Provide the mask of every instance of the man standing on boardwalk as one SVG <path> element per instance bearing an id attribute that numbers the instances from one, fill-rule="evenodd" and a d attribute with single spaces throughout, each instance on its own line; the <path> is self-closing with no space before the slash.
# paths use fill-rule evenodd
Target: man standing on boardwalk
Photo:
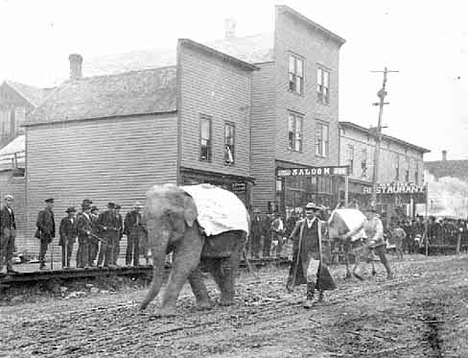
<path id="1" fill-rule="evenodd" d="M 82 213 L 79 217 L 77 221 L 77 225 L 78 237 L 79 246 L 77 254 L 77 268 L 86 268 L 90 267 L 90 245 L 92 230 L 92 220 L 90 214 L 91 206 L 86 203 L 82 203 Z"/>
<path id="2" fill-rule="evenodd" d="M 13 196 L 7 194 L 4 199 L 6 203 L 0 211 L 0 273 L 3 268 L 3 261 L 6 264 L 7 274 L 12 274 L 17 272 L 12 269 L 12 261 L 15 243 L 16 231 L 16 226 L 14 213 L 12 208 L 12 204 L 14 200 Z"/>
<path id="3" fill-rule="evenodd" d="M 127 213 L 125 218 L 124 225 L 124 233 L 127 237 L 126 261 L 126 265 L 130 266 L 132 262 L 132 255 L 133 257 L 133 266 L 139 266 L 139 252 L 140 236 L 144 234 L 141 214 L 140 215 L 141 205 L 138 201 L 133 205 L 133 210 Z"/>
<path id="4" fill-rule="evenodd" d="M 321 208 L 312 203 L 308 203 L 305 208 L 306 218 L 297 222 L 289 238 L 293 240 L 293 261 L 291 266 L 287 284 L 287 290 L 292 291 L 296 285 L 307 283 L 307 290 L 306 299 L 304 303 L 304 308 L 311 308 L 317 302 L 323 301 L 323 292 L 326 290 L 332 290 L 337 287 L 328 269 L 327 264 L 330 255 L 329 248 L 322 239 L 322 223 L 318 217 Z M 314 301 L 314 296 L 316 289 L 319 293 L 318 301 Z"/>
<path id="5" fill-rule="evenodd" d="M 61 246 L 62 256 L 62 268 L 69 269 L 70 267 L 70 259 L 73 251 L 73 247 L 76 240 L 77 234 L 77 227 L 75 215 L 76 211 L 75 207 L 70 207 L 66 210 L 67 216 L 62 219 L 60 223 L 59 232 L 60 236 L 59 245 Z"/>
<path id="6" fill-rule="evenodd" d="M 53 209 L 54 205 L 54 198 L 45 199 L 46 207 L 38 213 L 36 224 L 37 228 L 35 236 L 37 238 L 40 240 L 40 253 L 39 251 L 40 270 L 45 269 L 45 256 L 47 252 L 48 246 L 52 241 L 55 236 L 55 225 Z"/>
<path id="7" fill-rule="evenodd" d="M 112 202 L 108 202 L 108 209 L 100 214 L 97 221 L 102 231 L 105 242 L 102 242 L 99 254 L 98 261 L 98 266 L 104 265 L 106 267 L 113 266 L 113 254 L 115 245 L 118 241 L 120 233 L 120 224 L 116 215 L 115 214 L 115 204 Z"/>

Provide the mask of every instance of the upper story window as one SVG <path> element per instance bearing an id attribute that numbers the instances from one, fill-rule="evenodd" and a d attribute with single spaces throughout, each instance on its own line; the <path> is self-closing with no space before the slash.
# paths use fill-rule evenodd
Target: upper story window
<path id="1" fill-rule="evenodd" d="M 347 148 L 347 159 L 349 167 L 349 174 L 353 174 L 354 172 L 354 146 L 352 145 L 348 145 Z"/>
<path id="2" fill-rule="evenodd" d="M 318 67 L 317 72 L 317 98 L 318 102 L 325 104 L 329 104 L 330 95 L 329 84 L 330 72 L 320 67 Z"/>
<path id="3" fill-rule="evenodd" d="M 304 63 L 303 59 L 299 58 L 300 57 L 293 55 L 289 55 L 289 91 L 291 91 L 302 95 L 304 92 Z"/>
<path id="4" fill-rule="evenodd" d="M 211 162 L 212 154 L 212 132 L 211 128 L 212 124 L 212 119 L 210 116 L 202 115 L 200 118 L 200 160 L 203 161 Z"/>
<path id="5" fill-rule="evenodd" d="M 302 144 L 303 116 L 297 113 L 289 112 L 288 115 L 288 148 L 292 150 L 298 151 L 302 151 Z"/>
<path id="6" fill-rule="evenodd" d="M 398 154 L 396 154 L 395 157 L 395 181 L 399 181 L 400 179 L 400 159 Z"/>
<path id="7" fill-rule="evenodd" d="M 11 113 L 9 109 L 3 109 L 5 110 L 0 110 L 0 137 L 6 137 L 10 136 L 11 132 Z"/>
<path id="8" fill-rule="evenodd" d="M 419 184 L 419 168 L 417 163 L 416 162 L 415 169 L 415 183 L 418 184 Z"/>
<path id="9" fill-rule="evenodd" d="M 18 107 L 16 108 L 15 109 L 15 127 L 14 129 L 15 133 L 20 132 L 21 132 L 24 130 L 21 126 L 24 124 L 26 117 L 26 111 L 24 107 Z"/>
<path id="10" fill-rule="evenodd" d="M 329 155 L 329 128 L 328 124 L 321 122 L 317 122 L 316 135 L 316 155 L 324 157 L 328 157 Z"/>
<path id="11" fill-rule="evenodd" d="M 368 175 L 367 171 L 368 169 L 368 157 L 367 148 L 363 148 L 362 150 L 361 161 L 361 177 L 366 178 Z"/>
<path id="12" fill-rule="evenodd" d="M 405 166 L 406 164 L 405 173 L 405 182 L 409 182 L 410 180 L 410 162 L 408 157 L 406 157 L 405 160 Z"/>
<path id="13" fill-rule="evenodd" d="M 234 164 L 235 146 L 235 140 L 234 142 L 235 134 L 235 125 L 232 123 L 225 123 L 224 138 L 225 148 L 224 157 L 226 165 L 230 165 Z"/>

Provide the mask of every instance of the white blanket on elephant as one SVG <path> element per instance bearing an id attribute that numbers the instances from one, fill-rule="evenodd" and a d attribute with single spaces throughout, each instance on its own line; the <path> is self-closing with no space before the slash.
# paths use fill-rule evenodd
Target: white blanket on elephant
<path id="1" fill-rule="evenodd" d="M 248 215 L 245 206 L 239 198 L 234 193 L 209 184 L 201 184 L 199 185 L 182 186 L 182 189 L 190 195 L 194 200 L 197 207 L 198 215 L 198 221 L 205 231 L 207 236 L 215 235 L 232 230 L 242 230 L 249 234 Z"/>
<path id="2" fill-rule="evenodd" d="M 336 209 L 331 215 L 339 215 L 343 220 L 347 226 L 350 231 L 354 231 L 360 227 L 366 219 L 366 216 L 362 212 L 357 209 L 349 209 L 346 208 L 342 209 Z M 359 230 L 351 239 L 352 242 L 360 238 L 366 238 L 366 235 L 364 229 Z"/>

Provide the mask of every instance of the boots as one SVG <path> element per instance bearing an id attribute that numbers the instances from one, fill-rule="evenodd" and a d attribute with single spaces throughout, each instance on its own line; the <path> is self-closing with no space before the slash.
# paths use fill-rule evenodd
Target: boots
<path id="1" fill-rule="evenodd" d="M 315 284 L 316 283 L 310 282 L 307 283 L 307 288 L 306 299 L 303 305 L 304 308 L 309 309 L 313 307 L 314 303 Z"/>

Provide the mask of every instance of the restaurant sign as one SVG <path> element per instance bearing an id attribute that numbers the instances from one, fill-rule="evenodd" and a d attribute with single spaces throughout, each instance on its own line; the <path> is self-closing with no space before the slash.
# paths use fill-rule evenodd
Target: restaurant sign
<path id="1" fill-rule="evenodd" d="M 326 166 L 322 167 L 317 167 L 295 168 L 277 168 L 277 177 L 303 176 L 319 176 L 342 175 L 348 175 L 348 166 Z"/>
<path id="2" fill-rule="evenodd" d="M 414 183 L 378 183 L 377 190 L 377 194 L 424 194 L 427 192 L 427 187 L 418 185 Z M 372 191 L 372 187 L 363 187 L 363 194 L 371 194 L 373 190 Z"/>

